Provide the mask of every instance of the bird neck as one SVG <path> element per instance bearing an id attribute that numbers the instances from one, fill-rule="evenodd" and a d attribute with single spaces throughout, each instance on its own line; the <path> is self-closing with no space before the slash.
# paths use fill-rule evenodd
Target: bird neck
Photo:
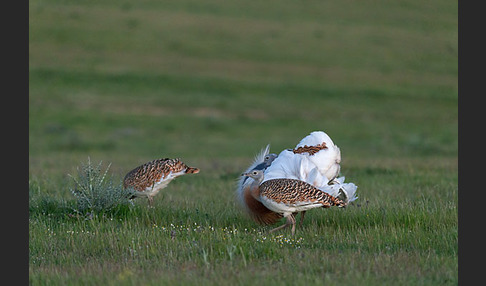
<path id="1" fill-rule="evenodd" d="M 260 195 L 260 191 L 259 186 L 260 184 L 263 180 L 263 178 L 254 178 L 254 180 L 251 185 L 250 187 L 250 191 L 253 197 L 258 199 Z"/>

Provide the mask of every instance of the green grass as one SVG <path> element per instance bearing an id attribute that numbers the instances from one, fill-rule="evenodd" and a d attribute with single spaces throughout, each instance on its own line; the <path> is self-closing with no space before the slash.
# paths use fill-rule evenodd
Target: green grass
<path id="1" fill-rule="evenodd" d="M 29 1 L 29 276 L 32 285 L 192 285 L 251 285 L 258 283 L 265 285 L 458 285 L 457 165 L 458 131 L 457 91 L 457 2 L 447 1 L 352 1 L 326 2 L 262 1 L 244 4 L 240 1 L 77 1 Z M 327 132 L 342 151 L 342 176 L 358 185 L 359 199 L 346 209 L 311 210 L 293 238 L 288 230 L 268 235 L 269 228 L 254 224 L 238 207 L 235 198 L 236 179 L 262 147 L 270 142 L 272 153 L 295 146 L 299 140 L 315 129 Z M 189 165 L 202 169 L 199 174 L 180 177 L 156 196 L 151 210 L 144 200 L 90 215 L 76 212 L 76 199 L 71 192 L 73 176 L 89 156 L 94 164 L 102 161 L 116 187 L 128 170 L 157 157 L 180 157 Z"/>

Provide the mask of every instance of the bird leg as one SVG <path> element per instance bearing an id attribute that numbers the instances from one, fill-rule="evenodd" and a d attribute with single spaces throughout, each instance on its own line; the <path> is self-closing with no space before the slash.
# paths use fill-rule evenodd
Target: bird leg
<path id="1" fill-rule="evenodd" d="M 149 207 L 153 207 L 153 197 L 152 196 L 148 196 L 148 203 Z"/>
<path id="2" fill-rule="evenodd" d="M 294 216 L 292 215 L 288 217 L 287 220 L 288 221 L 290 217 L 292 226 L 291 232 L 293 237 L 295 234 L 295 227 L 296 221 Z"/>
<path id="3" fill-rule="evenodd" d="M 291 214 L 286 217 L 286 223 L 278 227 L 271 230 L 270 229 L 270 233 L 274 232 L 287 227 L 291 225 L 292 225 L 292 235 L 296 234 L 295 233 L 295 218 L 293 214 Z"/>
<path id="4" fill-rule="evenodd" d="M 306 211 L 303 211 L 299 214 L 301 215 L 300 220 L 299 226 L 302 227 L 304 218 Z"/>
<path id="5" fill-rule="evenodd" d="M 288 221 L 288 220 L 287 218 L 287 222 L 284 224 L 269 231 L 269 233 L 271 233 L 277 231 L 286 227 L 290 225 Z"/>

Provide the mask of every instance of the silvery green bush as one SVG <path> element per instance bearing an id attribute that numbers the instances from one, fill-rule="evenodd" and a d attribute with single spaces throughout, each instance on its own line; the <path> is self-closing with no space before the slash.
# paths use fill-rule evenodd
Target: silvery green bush
<path id="1" fill-rule="evenodd" d="M 129 189 L 125 189 L 120 185 L 115 185 L 112 178 L 108 174 L 111 164 L 102 172 L 102 162 L 95 166 L 91 162 L 89 157 L 88 162 L 77 168 L 78 172 L 77 177 L 70 175 L 74 182 L 74 187 L 71 188 L 71 192 L 77 200 L 77 211 L 81 212 L 96 211 L 94 212 L 109 211 L 120 205 L 126 204 L 130 203 L 129 198 L 133 191 Z"/>

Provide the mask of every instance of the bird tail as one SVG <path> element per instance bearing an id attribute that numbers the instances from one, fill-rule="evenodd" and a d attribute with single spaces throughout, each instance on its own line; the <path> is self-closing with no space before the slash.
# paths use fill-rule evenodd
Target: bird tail
<path id="1" fill-rule="evenodd" d="M 331 138 L 323 131 L 314 131 L 302 139 L 295 147 L 294 152 L 300 154 L 311 163 L 318 168 L 319 172 L 327 177 L 328 180 L 332 180 L 338 175 L 340 170 L 341 154 L 339 147 L 335 145 Z"/>
<path id="2" fill-rule="evenodd" d="M 353 183 L 344 183 L 345 178 L 346 177 L 342 176 L 330 182 L 332 184 L 327 184 L 318 186 L 319 189 L 327 193 L 332 196 L 344 201 L 344 202 L 348 203 L 352 202 L 358 198 L 356 193 L 358 187 Z"/>

